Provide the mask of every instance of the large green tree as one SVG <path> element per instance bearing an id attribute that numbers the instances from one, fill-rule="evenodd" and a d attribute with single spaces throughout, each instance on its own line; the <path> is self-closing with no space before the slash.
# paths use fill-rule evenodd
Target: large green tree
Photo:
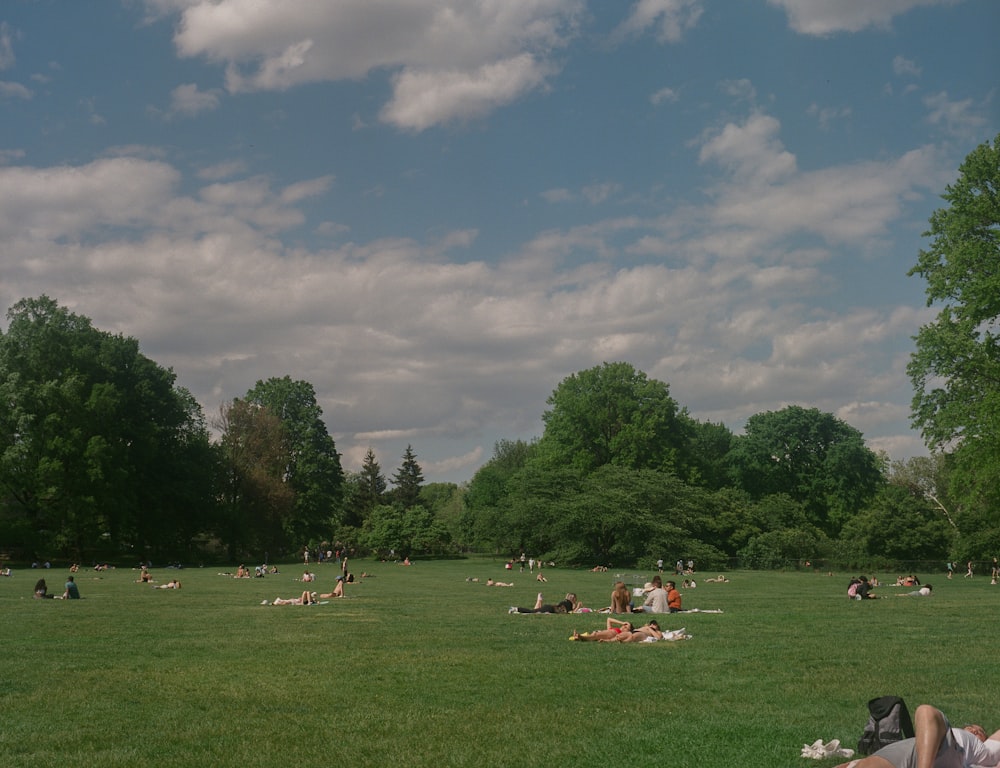
<path id="1" fill-rule="evenodd" d="M 688 420 L 682 418 L 677 404 L 670 395 L 668 384 L 651 379 L 624 361 L 601 365 L 569 376 L 560 383 L 546 402 L 551 407 L 542 414 L 545 430 L 539 446 L 543 456 L 553 464 L 567 463 L 587 474 L 607 464 L 633 469 L 674 470 L 683 476 L 690 433 Z"/>
<path id="2" fill-rule="evenodd" d="M 345 478 L 333 438 L 329 435 L 313 386 L 305 381 L 296 381 L 286 376 L 258 382 L 246 395 L 245 402 L 266 408 L 280 420 L 284 430 L 286 451 L 282 476 L 294 492 L 294 513 L 286 523 L 287 532 L 291 538 L 303 543 L 321 540 L 340 522 Z"/>
<path id="3" fill-rule="evenodd" d="M 757 500 L 771 494 L 783 494 L 803 504 L 811 524 L 834 536 L 846 520 L 860 511 L 884 483 L 879 457 L 865 445 L 861 432 L 830 414 L 797 406 L 789 406 L 781 410 L 756 414 L 748 419 L 744 435 L 736 438 L 732 454 L 733 468 L 738 484 Z"/>
<path id="4" fill-rule="evenodd" d="M 9 329 L 0 335 L 0 495 L 6 526 L 31 535 L 20 544 L 36 549 L 79 557 L 89 551 L 111 554 L 128 550 L 142 560 L 149 552 L 170 552 L 193 535 L 211 505 L 212 456 L 201 410 L 189 393 L 175 386 L 175 375 L 142 355 L 137 340 L 97 330 L 88 318 L 70 312 L 47 296 L 21 300 L 8 311 Z"/>
<path id="5" fill-rule="evenodd" d="M 222 455 L 220 484 L 222 504 L 218 533 L 225 545 L 231 562 L 252 555 L 261 560 L 267 559 L 267 555 L 289 550 L 298 545 L 293 514 L 296 493 L 284 477 L 288 461 L 287 433 L 281 420 L 267 408 L 238 399 L 222 406 L 213 426 L 221 433 L 220 450 Z"/>
<path id="6" fill-rule="evenodd" d="M 908 370 L 915 392 L 912 404 L 913 421 L 932 450 L 953 450 L 956 456 L 953 480 L 967 502 L 997 511 L 1000 506 L 1000 288 L 1000 135 L 974 149 L 960 166 L 958 179 L 941 195 L 948 204 L 930 217 L 929 244 L 909 273 L 926 279 L 927 304 L 939 308 L 935 320 L 920 328 Z"/>
<path id="7" fill-rule="evenodd" d="M 424 480 L 422 469 L 416 459 L 416 455 L 410 444 L 406 449 L 402 458 L 402 463 L 393 476 L 392 481 L 394 486 L 393 495 L 396 502 L 405 510 L 415 506 L 419 501 L 421 489 Z"/>

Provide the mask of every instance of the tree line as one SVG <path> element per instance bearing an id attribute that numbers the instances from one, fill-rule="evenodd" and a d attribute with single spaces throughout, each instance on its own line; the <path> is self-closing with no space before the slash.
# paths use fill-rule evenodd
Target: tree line
<path id="1" fill-rule="evenodd" d="M 560 381 L 545 404 L 542 436 L 530 441 L 502 440 L 467 484 L 426 483 L 411 445 L 389 479 L 370 448 L 358 473 L 345 472 L 310 383 L 283 377 L 260 381 L 243 396 L 222 405 L 210 420 L 173 373 L 143 356 L 135 339 L 106 333 L 46 296 L 21 300 L 8 310 L 8 330 L 0 334 L 0 553 L 20 552 L 26 557 L 170 559 L 272 559 L 334 541 L 366 553 L 443 554 L 474 550 L 510 556 L 523 552 L 565 564 L 626 566 L 660 559 L 694 559 L 706 569 L 735 559 L 755 569 L 824 562 L 885 568 L 898 561 L 989 559 L 1000 551 L 1000 269 L 1000 137 L 970 154 L 931 220 L 930 244 L 910 273 L 926 279 L 928 304 L 939 309 L 935 321 L 919 329 L 908 369 L 914 387 L 913 418 L 932 454 L 896 462 L 867 448 L 862 433 L 829 413 L 796 405 L 750 416 L 741 435 L 721 424 L 697 421 L 671 397 L 668 384 L 650 378 L 627 362 L 607 362 Z"/>

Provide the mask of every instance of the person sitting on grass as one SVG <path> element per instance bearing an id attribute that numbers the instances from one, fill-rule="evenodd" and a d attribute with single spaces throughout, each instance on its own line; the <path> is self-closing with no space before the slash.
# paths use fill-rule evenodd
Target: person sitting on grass
<path id="1" fill-rule="evenodd" d="M 315 592 L 303 591 L 300 597 L 284 599 L 279 597 L 272 601 L 271 605 L 275 606 L 294 605 L 308 605 L 315 604 L 317 595 Z"/>
<path id="2" fill-rule="evenodd" d="M 623 581 L 617 581 L 614 585 L 611 595 L 611 599 L 610 612 L 615 614 L 632 613 L 632 598 L 627 586 Z"/>
<path id="3" fill-rule="evenodd" d="M 67 577 L 67 581 L 64 588 L 65 590 L 62 596 L 63 599 L 80 599 L 80 594 L 77 586 L 74 580 L 74 576 L 71 575 Z"/>
<path id="4" fill-rule="evenodd" d="M 336 577 L 336 582 L 334 590 L 329 593 L 324 593 L 319 596 L 324 599 L 336 598 L 340 598 L 344 597 L 344 580 L 342 576 Z"/>
<path id="5" fill-rule="evenodd" d="M 48 594 L 46 580 L 43 578 L 37 581 L 34 588 L 33 597 L 36 599 L 41 599 L 52 598 L 55 596 Z"/>
<path id="6" fill-rule="evenodd" d="M 978 766 L 996 766 L 1000 761 L 1000 730 L 988 737 L 981 725 L 968 725 L 961 729 L 951 727 L 943 713 L 933 706 L 924 704 L 917 707 L 913 718 L 915 737 L 902 740 L 888 745 L 867 757 L 840 764 L 835 768 L 974 768 Z"/>
<path id="7" fill-rule="evenodd" d="M 571 640 L 597 642 L 618 642 L 621 635 L 630 635 L 634 629 L 632 622 L 625 620 L 620 620 L 612 618 L 607 618 L 605 629 L 581 634 L 574 630 Z"/>

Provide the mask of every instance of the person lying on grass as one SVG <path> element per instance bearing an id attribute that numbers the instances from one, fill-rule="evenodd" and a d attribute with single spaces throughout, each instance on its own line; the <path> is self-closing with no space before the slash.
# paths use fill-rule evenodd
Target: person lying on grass
<path id="1" fill-rule="evenodd" d="M 634 630 L 634 626 L 631 621 L 607 618 L 605 629 L 582 634 L 574 631 L 571 639 L 580 641 L 603 642 L 617 642 L 622 634 L 631 635 Z"/>
<path id="2" fill-rule="evenodd" d="M 565 598 L 554 605 L 544 603 L 543 595 L 540 591 L 537 596 L 536 603 L 533 608 L 523 608 L 512 605 L 508 612 L 512 614 L 517 613 L 521 614 L 532 613 L 536 614 L 541 613 L 571 613 L 582 607 L 574 593 L 567 593 Z"/>
<path id="3" fill-rule="evenodd" d="M 316 592 L 303 591 L 299 598 L 291 598 L 285 599 L 278 597 L 270 604 L 274 606 L 295 605 L 306 605 L 315 604 L 317 596 Z"/>
<path id="4" fill-rule="evenodd" d="M 867 757 L 840 764 L 836 768 L 986 768 L 1000 764 L 1000 730 L 988 737 L 981 725 L 968 725 L 961 729 L 952 728 L 941 711 L 930 705 L 923 704 L 917 707 L 913 717 L 915 737 L 906 739 L 890 744 Z"/>
<path id="5" fill-rule="evenodd" d="M 486 586 L 501 587 L 513 587 L 515 584 L 499 581 L 495 581 L 491 578 L 488 578 L 486 582 Z"/>
<path id="6" fill-rule="evenodd" d="M 152 588 L 155 589 L 181 589 L 181 583 L 176 579 L 172 579 L 172 580 L 163 584 L 159 585 L 153 585 Z"/>
<path id="7" fill-rule="evenodd" d="M 636 626 L 630 622 L 617 620 L 608 618 L 606 629 L 593 632 L 580 634 L 575 631 L 571 639 L 581 641 L 616 642 L 644 642 L 650 639 L 659 640 L 663 638 L 663 634 L 657 621 L 653 620 L 642 626 Z"/>

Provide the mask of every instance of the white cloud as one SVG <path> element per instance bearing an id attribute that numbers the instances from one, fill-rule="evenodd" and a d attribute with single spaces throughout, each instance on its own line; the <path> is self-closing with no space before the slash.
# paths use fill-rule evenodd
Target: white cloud
<path id="1" fill-rule="evenodd" d="M 507 105 L 525 93 L 541 86 L 551 71 L 549 66 L 536 60 L 531 54 L 522 54 L 513 58 L 484 65 L 474 71 L 427 71 L 405 70 L 394 78 L 394 96 L 381 112 L 381 119 L 400 128 L 421 131 L 435 124 L 483 117 L 501 106 Z"/>
<path id="2" fill-rule="evenodd" d="M 894 56 L 892 63 L 893 71 L 896 75 L 902 76 L 915 77 L 920 75 L 922 70 L 914 61 L 907 59 L 901 55 Z"/>
<path id="3" fill-rule="evenodd" d="M 153 13 L 181 13 L 174 42 L 181 57 L 201 57 L 225 66 L 229 91 L 282 90 L 306 83 L 362 78 L 377 70 L 395 71 L 393 97 L 382 111 L 384 119 L 399 127 L 420 130 L 436 123 L 480 117 L 538 87 L 554 67 L 549 56 L 575 34 L 576 18 L 583 10 L 583 0 L 512 0 L 472 3 L 437 0 L 319 0 L 291 5 L 283 0 L 201 0 L 189 2 L 152 2 Z"/>
<path id="4" fill-rule="evenodd" d="M 171 102 L 168 114 L 190 117 L 202 112 L 216 109 L 219 104 L 219 91 L 214 89 L 207 91 L 201 91 L 195 83 L 178 85 L 171 93 Z"/>
<path id="5" fill-rule="evenodd" d="M 769 4 L 782 8 L 787 14 L 791 28 L 798 33 L 821 36 L 841 32 L 856 32 L 871 27 L 887 28 L 894 17 L 904 14 L 917 7 L 952 4 L 955 0 L 769 0 Z"/>
<path id="6" fill-rule="evenodd" d="M 924 99 L 924 104 L 929 110 L 926 120 L 929 124 L 939 127 L 949 135 L 961 138 L 975 137 L 987 121 L 975 106 L 972 99 L 953 101 L 949 99 L 947 92 L 943 91 L 929 96 Z"/>
<path id="7" fill-rule="evenodd" d="M 665 87 L 653 93 L 650 97 L 650 102 L 654 105 L 659 105 L 666 102 L 675 102 L 679 100 L 679 95 L 676 90 L 668 87 Z"/>
<path id="8" fill-rule="evenodd" d="M 678 43 L 682 38 L 684 33 L 696 26 L 703 12 L 703 0 L 636 0 L 628 17 L 613 34 L 613 38 L 619 39 L 644 33 L 652 26 L 656 29 L 656 37 L 661 42 Z"/>
<path id="9" fill-rule="evenodd" d="M 819 236 L 828 243 L 861 243 L 886 234 L 888 223 L 900 215 L 904 198 L 917 189 L 931 189 L 946 182 L 934 151 L 928 148 L 914 150 L 893 161 L 872 161 L 805 172 L 798 171 L 795 156 L 786 150 L 778 137 L 780 126 L 776 118 L 756 112 L 742 124 L 731 123 L 705 141 L 698 158 L 703 162 L 714 161 L 727 170 L 735 183 L 723 182 L 714 191 L 715 207 L 712 215 L 717 226 L 745 232 L 757 242 L 771 241 L 797 233 L 807 233 Z"/>
<path id="10" fill-rule="evenodd" d="M 842 107 L 838 108 L 830 107 L 821 107 L 813 102 L 807 109 L 807 114 L 814 117 L 818 120 L 820 127 L 825 130 L 829 129 L 831 123 L 837 120 L 845 119 L 850 117 L 853 110 L 849 107 Z"/>
<path id="11" fill-rule="evenodd" d="M 742 125 L 728 124 L 702 146 L 698 157 L 701 162 L 712 160 L 730 169 L 737 177 L 751 182 L 766 183 L 787 176 L 796 170 L 795 156 L 785 150 L 778 136 L 780 124 L 774 117 L 761 113 L 755 113 Z"/>
<path id="12" fill-rule="evenodd" d="M 5 98 L 17 98 L 27 100 L 32 98 L 33 94 L 28 88 L 19 83 L 7 81 L 0 81 L 0 99 Z"/>

